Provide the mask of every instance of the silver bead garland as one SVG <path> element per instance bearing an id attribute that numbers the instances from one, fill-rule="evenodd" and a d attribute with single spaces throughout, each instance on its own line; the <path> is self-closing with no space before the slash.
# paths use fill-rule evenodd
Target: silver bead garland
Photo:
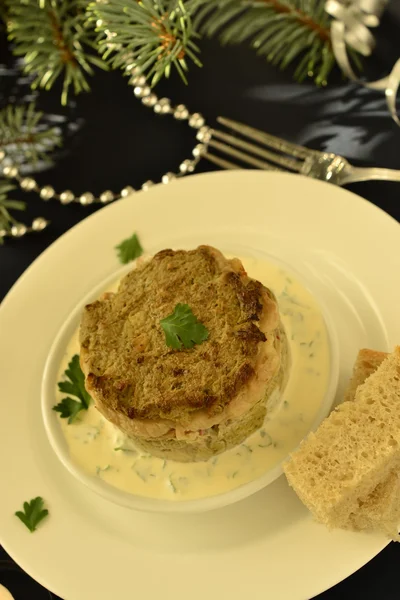
<path id="1" fill-rule="evenodd" d="M 205 119 L 201 114 L 196 112 L 191 114 L 185 105 L 172 106 L 169 98 L 159 98 L 151 89 L 145 77 L 135 65 L 131 57 L 127 56 L 126 74 L 130 75 L 129 84 L 133 86 L 134 95 L 146 106 L 153 109 L 155 113 L 161 115 L 172 114 L 176 120 L 187 120 L 190 127 L 197 130 L 196 139 L 199 143 L 194 147 L 192 154 L 193 158 L 184 160 L 179 166 L 178 173 L 168 172 L 161 177 L 161 183 L 168 184 L 176 179 L 194 171 L 203 154 L 207 149 L 207 145 L 211 139 L 211 129 L 205 125 Z M 16 180 L 22 190 L 26 192 L 36 191 L 43 201 L 58 200 L 63 206 L 74 202 L 84 206 L 89 206 L 93 204 L 107 204 L 120 198 L 124 198 L 136 191 L 132 186 L 125 186 L 119 193 L 114 193 L 110 190 L 106 190 L 96 197 L 90 192 L 86 192 L 77 197 L 71 190 L 65 190 L 59 193 L 50 185 L 39 186 L 32 177 L 21 177 L 17 167 L 12 164 L 6 164 L 2 169 L 3 175 L 7 178 Z M 50 224 L 44 217 L 36 217 L 30 226 L 20 223 L 14 223 L 9 231 L 4 229 L 0 230 L 0 238 L 8 237 L 19 238 L 30 232 L 39 232 L 43 230 Z M 146 191 L 156 183 L 149 180 L 141 185 L 141 190 Z M 5 150 L 0 149 L 0 167 L 6 156 Z"/>

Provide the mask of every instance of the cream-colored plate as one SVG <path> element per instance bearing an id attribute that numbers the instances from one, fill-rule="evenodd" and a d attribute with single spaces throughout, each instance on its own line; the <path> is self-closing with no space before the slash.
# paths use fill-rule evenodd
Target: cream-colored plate
<path id="1" fill-rule="evenodd" d="M 385 350 L 400 342 L 400 289 L 397 276 L 400 265 L 400 230 L 398 224 L 382 211 L 347 191 L 320 182 L 286 174 L 240 171 L 194 176 L 167 186 L 158 186 L 107 207 L 85 220 L 53 244 L 24 274 L 4 302 L 0 312 L 0 468 L 3 489 L 0 495 L 0 541 L 16 561 L 38 581 L 67 600 L 105 600 L 139 596 L 146 599 L 197 600 L 226 596 L 233 600 L 260 596 L 282 600 L 306 600 L 357 570 L 385 546 L 386 540 L 379 536 L 327 530 L 315 523 L 282 477 L 254 496 L 229 507 L 199 515 L 162 515 L 141 513 L 109 503 L 75 480 L 58 461 L 45 435 L 40 408 L 40 387 L 46 356 L 61 327 L 81 298 L 118 268 L 114 246 L 137 230 L 148 253 L 164 247 L 192 247 L 200 243 L 209 243 L 241 255 L 244 248 L 265 252 L 291 264 L 306 280 L 312 277 L 335 323 L 340 343 L 340 397 L 358 349 L 366 346 Z M 32 536 L 13 515 L 26 499 L 39 495 L 45 499 L 51 515 Z"/>

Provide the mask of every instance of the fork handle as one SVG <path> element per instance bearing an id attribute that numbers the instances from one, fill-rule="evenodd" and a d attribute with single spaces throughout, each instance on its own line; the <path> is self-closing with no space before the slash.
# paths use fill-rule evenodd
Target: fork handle
<path id="1" fill-rule="evenodd" d="M 400 170 L 387 169 L 383 168 L 367 168 L 351 167 L 351 169 L 346 169 L 343 175 L 342 185 L 345 184 L 356 182 L 372 180 L 378 180 L 395 181 L 400 182 Z"/>

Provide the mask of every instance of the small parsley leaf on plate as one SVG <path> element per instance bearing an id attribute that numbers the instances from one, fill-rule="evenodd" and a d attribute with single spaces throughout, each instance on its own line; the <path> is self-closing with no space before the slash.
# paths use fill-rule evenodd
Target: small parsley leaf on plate
<path id="1" fill-rule="evenodd" d="M 196 344 L 200 344 L 208 338 L 209 334 L 208 330 L 196 317 L 188 305 L 178 303 L 172 314 L 161 320 L 160 323 L 165 335 L 166 344 L 171 348 L 181 350 L 182 346 L 188 349 L 193 347 Z"/>
<path id="2" fill-rule="evenodd" d="M 59 382 L 58 387 L 61 392 L 74 396 L 77 400 L 70 397 L 66 397 L 58 404 L 53 407 L 53 410 L 59 412 L 61 418 L 68 418 L 68 423 L 71 424 L 81 410 L 87 410 L 90 404 L 91 398 L 85 388 L 84 381 L 84 375 L 81 369 L 79 361 L 79 355 L 75 354 L 71 360 L 65 373 L 66 380 Z"/>
<path id="3" fill-rule="evenodd" d="M 136 233 L 135 232 L 132 236 L 124 240 L 118 245 L 116 246 L 117 254 L 119 259 L 122 264 L 126 264 L 140 257 L 143 253 L 143 249 Z"/>
<path id="4" fill-rule="evenodd" d="M 23 507 L 24 511 L 17 511 L 15 514 L 25 525 L 32 533 L 36 530 L 38 524 L 49 514 L 47 509 L 43 508 L 44 502 L 41 497 L 37 497 L 28 502 L 24 502 Z"/>

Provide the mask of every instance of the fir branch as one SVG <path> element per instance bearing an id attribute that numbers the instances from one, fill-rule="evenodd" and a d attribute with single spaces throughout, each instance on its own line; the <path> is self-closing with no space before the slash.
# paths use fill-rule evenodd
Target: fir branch
<path id="1" fill-rule="evenodd" d="M 208 36 L 218 34 L 223 44 L 240 43 L 248 40 L 259 55 L 266 57 L 267 61 L 283 69 L 296 60 L 295 78 L 301 82 L 307 75 L 314 77 L 317 84 L 324 85 L 335 62 L 332 50 L 329 25 L 330 21 L 325 9 L 325 0 L 199 0 L 199 7 L 194 24 L 199 27 L 200 31 Z"/>
<path id="2" fill-rule="evenodd" d="M 71 85 L 76 94 L 90 89 L 87 80 L 87 75 L 93 75 L 93 65 L 104 69 L 106 66 L 99 56 L 90 53 L 89 49 L 95 47 L 93 30 L 89 29 L 86 16 L 86 8 L 87 2 L 83 0 L 39 0 L 8 0 L 9 4 L 8 24 L 9 40 L 16 42 L 13 51 L 15 55 L 24 57 L 24 72 L 35 76 L 32 86 L 33 90 L 39 87 L 49 90 L 53 85 L 59 76 L 63 75 L 64 79 L 61 100 L 65 106 L 67 100 L 68 92 Z"/>
<path id="3" fill-rule="evenodd" d="M 155 85 L 161 77 L 170 75 L 171 67 L 175 67 L 183 80 L 187 82 L 185 73 L 188 69 L 186 58 L 190 59 L 198 66 L 202 66 L 196 55 L 200 51 L 192 39 L 197 36 L 192 27 L 191 15 L 197 6 L 197 0 L 159 0 L 156 4 L 151 0 L 129 0 L 108 0 L 108 3 L 91 3 L 88 9 L 90 19 L 96 21 L 96 29 L 99 33 L 99 50 L 104 59 L 109 61 L 112 68 L 125 68 L 129 61 L 134 62 L 151 81 L 151 85 Z"/>
<path id="4" fill-rule="evenodd" d="M 44 113 L 36 110 L 34 102 L 28 105 L 9 105 L 0 111 L 0 150 L 4 150 L 9 158 L 15 163 L 19 163 L 25 160 L 34 163 L 39 159 L 44 160 L 48 160 L 48 153 L 56 147 L 61 145 L 61 137 L 59 131 L 55 128 L 49 128 L 40 122 Z"/>
<path id="5" fill-rule="evenodd" d="M 24 202 L 8 199 L 8 193 L 16 188 L 5 180 L 0 180 L 0 232 L 4 231 L 8 233 L 13 225 L 17 223 L 16 219 L 10 214 L 9 209 L 16 210 L 24 210 L 26 206 Z M 4 243 L 3 235 L 0 234 L 0 246 Z"/>

